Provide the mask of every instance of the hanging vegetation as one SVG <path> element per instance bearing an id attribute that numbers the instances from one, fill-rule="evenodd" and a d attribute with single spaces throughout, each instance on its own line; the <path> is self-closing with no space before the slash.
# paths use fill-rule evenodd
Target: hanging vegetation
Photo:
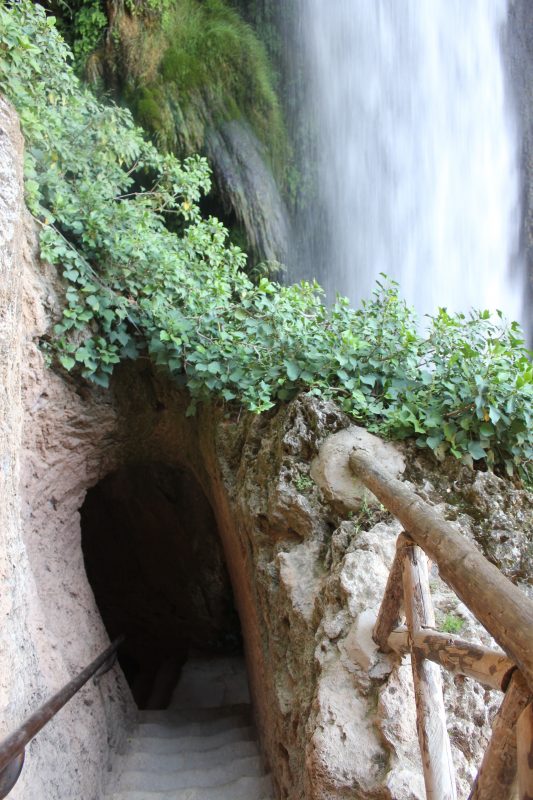
<path id="1" fill-rule="evenodd" d="M 219 401 L 260 413 L 304 390 L 337 400 L 344 410 L 372 430 L 394 438 L 411 437 L 440 456 L 450 453 L 466 462 L 481 462 L 532 482 L 533 436 L 533 368 L 518 325 L 482 312 L 467 318 L 440 310 L 424 336 L 393 283 L 382 280 L 371 300 L 355 311 L 342 298 L 330 309 L 323 304 L 319 286 L 308 283 L 283 287 L 263 277 L 256 286 L 243 271 L 244 254 L 228 243 L 225 229 L 216 219 L 202 217 L 197 203 L 210 184 L 206 161 L 195 156 L 182 163 L 146 141 L 127 110 L 98 102 L 80 83 L 68 63 L 72 55 L 43 9 L 25 0 L 0 9 L 0 88 L 19 110 L 27 145 L 26 178 L 27 204 L 41 228 L 41 256 L 58 267 L 64 279 L 65 305 L 51 339 L 42 343 L 52 362 L 106 387 L 116 363 L 143 353 L 175 377 L 184 375 L 191 397 L 191 414 L 199 401 Z"/>

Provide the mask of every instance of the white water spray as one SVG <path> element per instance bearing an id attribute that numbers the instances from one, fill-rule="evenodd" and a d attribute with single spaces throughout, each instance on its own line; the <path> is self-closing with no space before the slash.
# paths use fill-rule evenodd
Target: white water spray
<path id="1" fill-rule="evenodd" d="M 312 127 L 316 132 L 317 177 L 322 210 L 319 220 L 311 213 L 303 225 L 302 240 L 315 241 L 314 252 L 302 256 L 307 263 L 296 277 L 318 277 L 332 298 L 336 292 L 348 295 L 354 303 L 370 295 L 379 272 L 385 272 L 400 282 L 402 295 L 421 313 L 432 313 L 441 305 L 460 312 L 475 308 L 502 309 L 508 317 L 523 320 L 525 269 L 518 256 L 519 214 L 519 176 L 515 125 L 506 95 L 500 39 L 507 12 L 507 0 L 298 0 L 300 32 L 303 40 L 305 68 L 309 80 L 307 104 Z"/>

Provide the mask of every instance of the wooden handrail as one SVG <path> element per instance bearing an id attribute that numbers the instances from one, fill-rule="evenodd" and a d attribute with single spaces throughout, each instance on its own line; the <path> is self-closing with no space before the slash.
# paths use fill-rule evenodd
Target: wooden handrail
<path id="1" fill-rule="evenodd" d="M 505 692 L 508 686 L 512 674 L 516 669 L 515 664 L 502 653 L 464 640 L 457 636 L 430 629 L 425 629 L 411 636 L 406 628 L 400 627 L 392 631 L 388 639 L 389 648 L 400 655 L 406 654 L 413 648 L 427 659 L 431 660 L 455 675 L 461 675 L 475 679 L 487 688 Z"/>
<path id="2" fill-rule="evenodd" d="M 531 701 L 531 692 L 521 673 L 515 670 L 501 705 L 492 723 L 492 735 L 471 791 L 468 800 L 516 800 L 517 748 L 517 723 L 521 714 Z"/>
<path id="3" fill-rule="evenodd" d="M 411 659 L 416 709 L 417 727 L 427 800 L 457 800 L 454 766 L 452 761 L 451 746 L 446 723 L 441 670 L 438 665 L 430 661 L 415 647 L 411 645 Z M 406 548 L 403 557 L 403 566 L 402 575 L 404 606 L 409 634 L 412 641 L 424 630 L 435 625 L 435 619 L 430 590 L 427 558 L 423 550 L 411 542 L 411 546 Z"/>
<path id="4" fill-rule="evenodd" d="M 362 450 L 354 450 L 349 459 L 353 472 L 364 484 L 403 525 L 413 539 L 437 565 L 441 576 L 470 609 L 507 654 L 521 670 L 529 685 L 533 690 L 533 602 L 480 553 L 477 548 L 440 514 L 401 482 L 379 467 Z"/>
<path id="5" fill-rule="evenodd" d="M 0 800 L 8 795 L 18 779 L 24 763 L 24 754 L 26 746 L 37 734 L 89 680 L 93 676 L 102 668 L 101 675 L 114 664 L 117 649 L 124 639 L 124 635 L 117 639 L 91 663 L 29 717 L 25 721 L 18 729 L 0 743 Z"/>
<path id="6" fill-rule="evenodd" d="M 350 465 L 354 473 L 406 528 L 398 537 L 396 552 L 373 634 L 374 639 L 383 652 L 411 653 L 417 712 L 417 725 L 428 800 L 455 797 L 455 783 L 445 724 L 440 680 L 428 667 L 428 659 L 455 673 L 460 673 L 506 693 L 493 723 L 491 738 L 468 800 L 515 800 L 517 776 L 519 800 L 530 800 L 533 796 L 533 602 L 506 578 L 457 529 L 401 482 L 373 463 L 363 451 L 357 449 L 350 457 Z M 453 589 L 510 657 L 435 631 L 426 562 L 428 556 L 436 563 L 441 577 Z M 402 609 L 407 617 L 408 628 L 401 627 Z"/>

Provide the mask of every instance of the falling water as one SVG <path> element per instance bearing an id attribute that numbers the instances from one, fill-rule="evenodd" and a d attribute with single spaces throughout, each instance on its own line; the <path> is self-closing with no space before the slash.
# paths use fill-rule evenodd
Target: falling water
<path id="1" fill-rule="evenodd" d="M 519 175 L 515 126 L 506 90 L 500 42 L 507 15 L 507 0 L 296 0 L 298 33 L 303 49 L 303 72 L 307 77 L 305 128 L 313 132 L 301 163 L 316 164 L 313 196 L 300 220 L 299 264 L 293 277 L 318 277 L 332 298 L 336 292 L 348 295 L 354 303 L 370 295 L 380 271 L 399 281 L 403 296 L 422 313 L 431 313 L 441 305 L 460 312 L 474 308 L 502 309 L 511 318 L 524 320 L 525 267 L 518 256 L 519 212 Z"/>

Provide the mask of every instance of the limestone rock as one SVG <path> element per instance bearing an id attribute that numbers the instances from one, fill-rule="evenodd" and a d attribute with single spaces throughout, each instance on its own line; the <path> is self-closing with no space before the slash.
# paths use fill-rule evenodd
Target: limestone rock
<path id="1" fill-rule="evenodd" d="M 355 448 L 363 449 L 396 477 L 403 473 L 405 466 L 404 459 L 398 447 L 381 439 L 358 426 L 352 426 L 327 438 L 320 448 L 319 453 L 311 464 L 311 476 L 320 487 L 326 499 L 341 513 L 358 510 L 362 504 L 379 505 L 375 496 L 364 487 L 362 483 L 355 478 L 349 467 L 348 461 L 351 451 Z"/>

